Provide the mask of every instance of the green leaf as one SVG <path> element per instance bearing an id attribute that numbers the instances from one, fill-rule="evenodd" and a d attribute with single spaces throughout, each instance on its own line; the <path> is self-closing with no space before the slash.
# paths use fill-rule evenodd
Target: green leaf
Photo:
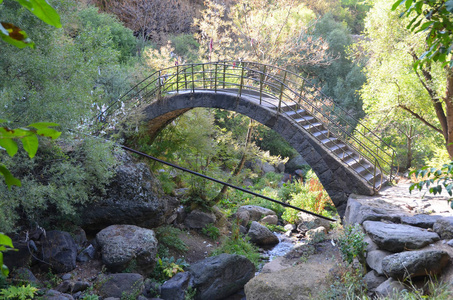
<path id="1" fill-rule="evenodd" d="M 10 138 L 2 138 L 1 132 L 0 134 L 0 146 L 4 148 L 11 157 L 15 155 L 17 153 L 18 149 L 17 143 L 12 139 Z"/>
<path id="2" fill-rule="evenodd" d="M 413 2 L 413 0 L 406 0 L 405 2 L 405 6 L 408 11 L 411 6 Z"/>
<path id="3" fill-rule="evenodd" d="M 11 186 L 15 185 L 19 187 L 21 187 L 21 183 L 19 179 L 15 178 L 11 173 L 4 165 L 0 165 L 0 174 L 2 174 L 3 175 L 5 179 L 5 183 L 7 184 L 9 189 L 11 189 Z"/>
<path id="4" fill-rule="evenodd" d="M 6 235 L 2 233 L 0 233 L 0 245 L 1 245 L 10 246 L 8 247 L 14 248 L 11 238 Z"/>
<path id="5" fill-rule="evenodd" d="M 18 27 L 10 23 L 2 22 L 0 22 L 0 37 L 6 42 L 10 44 L 19 48 L 23 48 L 28 47 L 34 48 L 36 46 L 35 45 L 28 36 L 25 31 L 24 31 Z"/>
<path id="6" fill-rule="evenodd" d="M 395 2 L 392 6 L 392 10 L 396 10 L 397 7 L 405 1 L 406 0 L 399 0 Z"/>
<path id="7" fill-rule="evenodd" d="M 26 150 L 30 158 L 33 158 L 35 155 L 38 149 L 38 145 L 39 145 L 38 139 L 36 135 L 30 135 L 22 138 L 22 142 L 24 149 L 25 150 Z"/>
<path id="8" fill-rule="evenodd" d="M 57 28 L 61 27 L 60 17 L 53 7 L 48 4 L 46 0 L 15 0 L 18 2 L 29 10 L 37 17 L 46 23 L 53 26 Z"/>
<path id="9" fill-rule="evenodd" d="M 7 266 L 3 264 L 3 254 L 4 253 L 0 252 L 0 268 L 1 274 L 5 277 L 7 277 L 9 273 L 8 267 Z"/>
<path id="10" fill-rule="evenodd" d="M 38 129 L 37 134 L 42 136 L 49 137 L 53 139 L 54 139 L 58 138 L 61 134 L 62 133 L 54 129 L 50 128 L 44 128 L 42 129 Z"/>

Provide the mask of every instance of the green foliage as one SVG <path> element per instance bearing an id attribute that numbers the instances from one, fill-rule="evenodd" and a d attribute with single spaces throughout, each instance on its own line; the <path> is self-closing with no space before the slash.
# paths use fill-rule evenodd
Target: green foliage
<path id="1" fill-rule="evenodd" d="M 260 255 L 258 247 L 249 242 L 249 237 L 243 237 L 239 232 L 239 224 L 237 220 L 233 220 L 233 225 L 231 229 L 232 234 L 224 239 L 219 247 L 212 252 L 211 251 L 211 256 L 219 255 L 223 253 L 232 254 L 242 255 L 249 259 L 257 268 L 260 262 Z"/>
<path id="2" fill-rule="evenodd" d="M 181 34 L 169 38 L 174 46 L 174 50 L 176 54 L 183 57 L 185 63 L 196 63 L 198 60 L 198 50 L 200 46 L 196 39 L 195 39 L 193 35 L 187 34 Z M 179 63 L 183 63 L 180 60 Z"/>
<path id="3" fill-rule="evenodd" d="M 404 10 L 400 16 L 407 16 L 414 15 L 407 26 L 407 28 L 416 33 L 421 32 L 426 32 L 426 43 L 427 49 L 418 59 L 414 64 L 415 68 L 420 65 L 426 64 L 432 61 L 436 62 L 438 61 L 443 63 L 443 67 L 448 64 L 451 68 L 453 65 L 450 54 L 453 47 L 453 24 L 451 21 L 451 15 L 453 12 L 453 1 L 449 0 L 448 1 L 430 0 L 426 1 L 422 0 L 397 0 L 392 7 L 394 11 L 404 4 Z"/>
<path id="4" fill-rule="evenodd" d="M 99 300 L 99 296 L 95 295 L 88 295 L 86 296 L 85 296 L 81 299 L 86 300 Z"/>
<path id="5" fill-rule="evenodd" d="M 362 231 L 361 226 L 357 224 L 353 226 L 349 226 L 345 227 L 343 232 L 338 241 L 339 247 L 343 258 L 350 266 L 353 262 L 354 258 L 358 259 L 360 263 L 365 264 L 365 255 L 366 247 L 369 243 L 364 242 L 365 235 Z"/>
<path id="6" fill-rule="evenodd" d="M 341 263 L 335 266 L 333 270 L 331 270 L 331 277 L 328 279 L 331 284 L 327 290 L 321 293 L 321 299 L 330 300 L 357 299 L 370 299 L 366 293 L 366 286 L 363 279 L 363 274 L 360 270 L 352 268 L 350 265 L 346 266 Z"/>
<path id="7" fill-rule="evenodd" d="M 289 204 L 312 212 L 326 216 L 331 217 L 332 212 L 325 208 L 334 209 L 334 206 L 330 198 L 317 177 L 313 177 L 314 173 L 310 171 L 307 176 L 307 181 L 304 183 L 294 183 L 300 185 L 300 192 L 290 194 L 292 199 L 288 201 Z M 298 211 L 291 208 L 286 208 L 281 218 L 289 223 L 296 224 Z"/>
<path id="8" fill-rule="evenodd" d="M 424 187 L 428 189 L 429 193 L 436 195 L 441 193 L 443 188 L 447 191 L 450 197 L 449 201 L 451 206 L 453 207 L 452 196 L 453 198 L 453 161 L 448 162 L 450 163 L 445 164 L 440 168 L 433 168 L 426 166 L 421 169 L 411 171 L 408 175 L 414 175 L 416 180 L 420 178 L 419 182 L 414 183 L 413 182 L 409 188 L 410 193 L 415 189 L 421 191 Z"/>
<path id="9" fill-rule="evenodd" d="M 264 224 L 267 228 L 273 232 L 285 232 L 285 230 L 283 226 L 271 224 Z"/>
<path id="10" fill-rule="evenodd" d="M 191 300 L 195 299 L 196 294 L 197 290 L 198 289 L 191 287 L 193 286 L 189 286 L 185 292 L 184 299 L 185 300 Z"/>
<path id="11" fill-rule="evenodd" d="M 271 129 L 263 125 L 258 124 L 254 133 L 253 139 L 257 146 L 261 148 L 264 151 L 269 151 L 271 155 L 278 156 L 287 157 L 291 158 L 297 155 L 297 151 L 289 145 L 289 143 L 281 137 L 281 136 Z"/>
<path id="12" fill-rule="evenodd" d="M 202 230 L 203 234 L 204 234 L 214 240 L 216 240 L 219 238 L 220 234 L 220 230 L 212 224 L 207 224 Z"/>
<path id="13" fill-rule="evenodd" d="M 180 258 L 176 260 L 173 256 L 169 258 L 168 257 L 158 258 L 157 262 L 152 274 L 152 277 L 159 282 L 163 282 L 171 278 L 175 275 L 180 272 L 184 272 L 184 269 L 188 269 L 189 265 L 184 259 Z"/>
<path id="14" fill-rule="evenodd" d="M 162 188 L 166 194 L 171 194 L 174 189 L 175 189 L 176 185 L 173 181 L 169 173 L 165 172 L 159 172 L 157 177 L 159 181 L 161 184 Z"/>
<path id="15" fill-rule="evenodd" d="M 176 228 L 169 225 L 165 225 L 167 226 L 162 226 L 155 229 L 156 236 L 158 241 L 159 241 L 159 245 L 158 250 L 159 256 L 164 257 L 168 255 L 169 248 L 175 250 L 179 252 L 186 252 L 188 249 L 186 245 L 178 236 L 183 232 L 181 230 Z"/>
<path id="16" fill-rule="evenodd" d="M 0 295 L 4 297 L 7 299 L 19 300 L 34 299 L 34 297 L 38 289 L 34 287 L 29 284 L 30 285 L 24 286 L 11 286 L 6 289 L 4 289 L 0 290 Z"/>
<path id="17" fill-rule="evenodd" d="M 14 247 L 11 238 L 10 238 L 6 235 L 0 232 L 0 277 L 7 277 L 9 273 L 8 266 L 4 265 L 3 256 L 3 252 L 9 251 L 14 249 Z"/>
<path id="18" fill-rule="evenodd" d="M 12 129 L 6 126 L 0 127 L 0 150 L 4 150 L 12 157 L 16 154 L 19 149 L 16 140 L 21 140 L 24 150 L 28 153 L 29 158 L 33 158 L 35 156 L 38 149 L 38 136 L 43 136 L 55 139 L 59 137 L 61 132 L 48 127 L 53 126 L 58 126 L 58 124 L 52 123 L 42 123 L 34 123 L 24 128 L 20 128 Z M 11 190 L 11 185 L 21 186 L 21 182 L 11 174 L 11 172 L 2 164 L 0 164 L 0 172 L 4 178 L 6 183 Z M 6 120 L 0 120 L 0 123 L 4 123 Z"/>
<path id="19" fill-rule="evenodd" d="M 25 153 L 19 153 L 13 158 L 6 157 L 3 161 L 13 172 L 23 176 L 21 189 L 7 189 L 6 186 L 0 185 L 0 193 L 5 196 L 0 199 L 0 204 L 3 208 L 0 212 L 0 229 L 9 232 L 14 231 L 14 225 L 18 218 L 17 209 L 21 210 L 24 214 L 24 221 L 35 222 L 44 225 L 49 225 L 66 220 L 77 221 L 75 205 L 82 205 L 89 201 L 95 201 L 105 194 L 105 189 L 114 174 L 114 169 L 118 162 L 114 155 L 115 148 L 112 143 L 91 139 L 82 140 L 65 140 L 64 147 L 72 151 L 64 153 L 55 143 L 42 143 L 38 153 L 31 161 L 24 160 Z"/>
<path id="20" fill-rule="evenodd" d="M 45 0 L 16 0 L 19 4 L 29 10 L 33 14 L 41 20 L 48 24 L 57 28 L 61 28 L 60 17 L 53 7 Z M 10 23 L 0 21 L 0 36 L 2 40 L 10 44 L 19 48 L 23 48 L 28 47 L 34 48 L 35 45 L 28 36 L 25 31 L 14 25 Z M 0 0 L 0 5 L 4 1 Z"/>

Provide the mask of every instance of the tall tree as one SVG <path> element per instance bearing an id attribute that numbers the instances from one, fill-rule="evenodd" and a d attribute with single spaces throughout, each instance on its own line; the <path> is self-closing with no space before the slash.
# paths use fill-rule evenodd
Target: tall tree
<path id="1" fill-rule="evenodd" d="M 370 57 L 366 66 L 367 82 L 361 90 L 365 110 L 368 114 L 367 120 L 372 127 L 381 128 L 382 124 L 394 124 L 394 122 L 382 121 L 385 119 L 403 123 L 404 118 L 409 117 L 425 127 L 423 135 L 442 135 L 446 146 L 453 137 L 448 130 L 448 120 L 453 120 L 453 110 L 449 109 L 450 104 L 448 91 L 449 81 L 449 70 L 445 70 L 440 63 L 432 61 L 418 68 L 413 68 L 413 64 L 426 51 L 425 37 L 424 33 L 415 33 L 406 28 L 410 20 L 399 17 L 399 13 L 392 10 L 388 2 L 384 0 L 376 0 L 365 22 L 365 38 L 360 44 L 357 54 L 365 52 Z M 453 156 L 453 150 L 452 146 L 447 145 L 447 149 L 450 155 Z M 445 97 L 440 96 L 445 93 Z M 420 143 L 424 141 L 416 141 Z"/>

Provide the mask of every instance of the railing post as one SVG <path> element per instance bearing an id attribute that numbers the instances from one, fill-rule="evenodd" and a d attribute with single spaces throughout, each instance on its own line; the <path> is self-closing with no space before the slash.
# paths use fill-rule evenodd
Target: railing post
<path id="1" fill-rule="evenodd" d="M 287 72 L 285 71 L 284 77 L 282 82 L 281 84 L 281 88 L 279 100 L 278 111 L 280 114 L 281 110 L 281 105 L 283 94 L 284 85 L 286 80 Z"/>
<path id="2" fill-rule="evenodd" d="M 396 152 L 392 151 L 392 158 L 390 168 L 390 179 L 389 177 L 390 182 L 392 181 L 392 177 L 393 171 L 394 159 L 395 153 Z"/>
<path id="3" fill-rule="evenodd" d="M 159 82 L 158 89 L 158 99 L 162 98 L 161 97 L 161 91 L 163 84 L 163 80 L 161 72 L 161 70 L 159 70 L 159 75 L 158 79 L 159 77 L 158 84 Z"/>
<path id="4" fill-rule="evenodd" d="M 239 97 L 241 97 L 243 84 L 244 74 L 244 65 L 241 65 L 242 70 L 241 73 L 241 77 L 239 89 Z"/>
<path id="5" fill-rule="evenodd" d="M 202 68 L 203 80 L 203 88 L 206 89 L 206 85 L 205 72 L 205 64 L 202 64 Z"/>
<path id="6" fill-rule="evenodd" d="M 176 79 L 177 77 L 176 82 L 176 87 L 178 95 L 179 93 L 179 65 L 177 65 L 177 72 Z"/>
<path id="7" fill-rule="evenodd" d="M 186 91 L 188 89 L 187 80 L 187 68 L 188 67 L 184 68 L 184 79 L 185 87 Z"/>
<path id="8" fill-rule="evenodd" d="M 192 70 L 191 68 L 192 78 L 192 92 L 193 94 L 195 89 L 194 82 L 194 64 L 192 64 Z"/>
<path id="9" fill-rule="evenodd" d="M 224 60 L 223 64 L 224 62 L 223 71 L 223 89 L 225 89 L 225 82 L 226 78 L 225 80 L 226 72 L 226 63 Z"/>
<path id="10" fill-rule="evenodd" d="M 266 67 L 268 66 L 264 65 L 263 68 L 262 74 L 260 76 L 260 106 L 262 103 L 262 96 L 263 84 L 265 79 Z"/>
<path id="11" fill-rule="evenodd" d="M 373 182 L 373 189 L 375 193 L 376 191 L 376 174 L 377 164 L 377 160 L 375 157 L 374 167 Z"/>
<path id="12" fill-rule="evenodd" d="M 215 66 L 215 78 L 214 85 L 215 93 L 217 93 L 217 69 L 218 65 L 216 61 Z"/>

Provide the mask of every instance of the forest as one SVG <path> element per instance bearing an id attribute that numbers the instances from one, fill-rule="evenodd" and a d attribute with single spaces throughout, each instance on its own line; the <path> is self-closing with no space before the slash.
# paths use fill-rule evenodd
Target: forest
<path id="1" fill-rule="evenodd" d="M 335 207 L 315 174 L 306 163 L 297 165 L 299 179 L 282 184 L 284 174 L 276 172 L 262 173 L 263 165 L 277 166 L 295 160 L 299 154 L 276 132 L 241 114 L 214 108 L 196 108 L 175 119 L 152 140 L 138 119 L 130 118 L 106 137 L 96 137 L 96 116 L 108 105 L 155 71 L 177 65 L 222 61 L 249 61 L 280 67 L 305 78 L 341 108 L 376 134 L 383 141 L 381 147 L 395 150 L 394 172 L 402 176 L 426 166 L 440 168 L 453 157 L 452 115 L 451 28 L 451 1 L 447 1 L 446 10 L 435 10 L 446 1 L 403 1 L 375 0 L 180 0 L 48 0 L 54 9 L 59 19 L 57 23 L 45 22 L 21 1 L 0 0 L 1 37 L 0 66 L 0 188 L 0 232 L 12 235 L 33 227 L 72 229 L 80 225 L 84 208 L 106 197 L 124 152 L 117 145 L 122 144 L 158 158 L 328 217 L 338 217 Z M 282 222 L 290 223 L 297 219 L 296 211 L 188 174 L 152 161 L 132 156 L 148 165 L 164 194 L 174 196 L 177 191 L 185 190 L 181 204 L 192 209 L 210 210 L 215 206 L 227 216 L 232 216 L 240 205 L 257 205 L 274 210 Z M 432 18 L 425 24 L 422 7 L 434 11 Z M 20 31 L 22 37 L 19 43 L 12 34 Z M 448 28 L 436 27 L 439 22 Z"/>

